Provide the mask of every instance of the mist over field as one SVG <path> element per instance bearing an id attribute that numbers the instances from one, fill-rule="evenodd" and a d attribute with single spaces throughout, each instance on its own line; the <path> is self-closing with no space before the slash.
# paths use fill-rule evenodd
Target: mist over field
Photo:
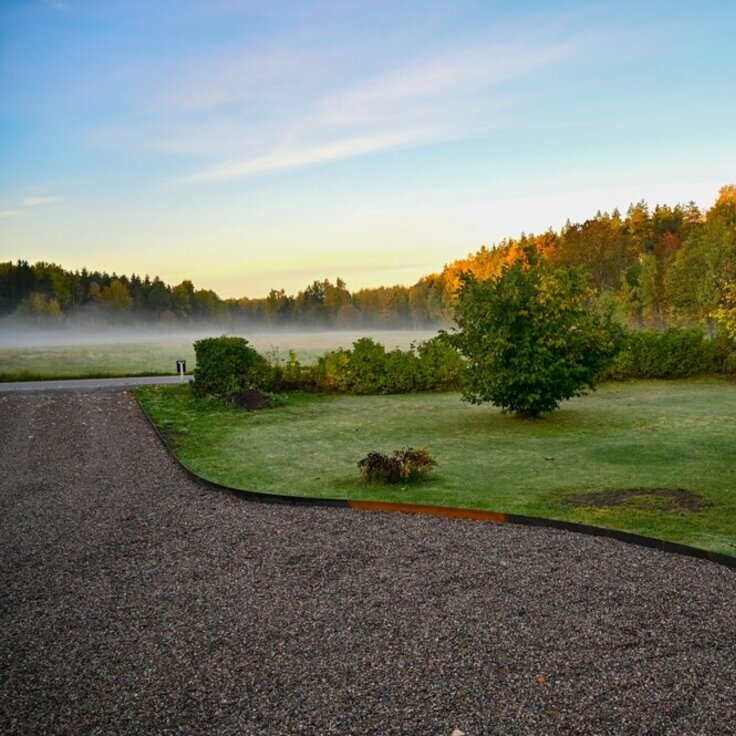
<path id="1" fill-rule="evenodd" d="M 266 350 L 273 346 L 287 349 L 307 348 L 330 350 L 338 347 L 348 347 L 358 338 L 368 336 L 382 343 L 389 349 L 396 347 L 407 348 L 411 342 L 427 340 L 437 334 L 437 330 L 407 329 L 351 329 L 297 328 L 293 326 L 273 327 L 258 325 L 211 323 L 164 326 L 157 324 L 131 322 L 127 324 L 85 326 L 66 324 L 51 328 L 47 325 L 41 326 L 10 319 L 0 321 L 0 348 L 17 348 L 138 344 L 191 343 L 203 338 L 224 335 L 246 337 L 258 350 Z"/>
<path id="2" fill-rule="evenodd" d="M 149 323 L 83 326 L 66 324 L 52 329 L 13 320 L 2 320 L 0 324 L 0 380 L 31 380 L 35 378 L 118 375 L 168 374 L 176 372 L 176 360 L 186 360 L 189 373 L 195 366 L 194 342 L 202 338 L 224 335 L 244 337 L 273 363 L 288 360 L 289 351 L 293 351 L 303 364 L 313 364 L 328 351 L 340 348 L 350 348 L 358 338 L 369 336 L 390 350 L 395 348 L 408 349 L 412 343 L 427 340 L 437 334 L 434 330 L 318 330 L 286 328 L 267 329 L 240 324 L 204 324 L 181 326 L 163 326 Z"/>
<path id="3" fill-rule="evenodd" d="M 202 337 L 227 333 L 232 334 L 229 330 L 223 331 L 223 326 L 213 326 L 203 325 L 194 329 L 163 328 L 159 325 L 134 324 L 114 326 L 101 326 L 85 327 L 61 325 L 57 327 L 35 326 L 6 320 L 0 323 L 0 348 L 15 348 L 75 345 L 101 345 L 148 342 L 152 343 L 173 341 L 196 340 Z"/>

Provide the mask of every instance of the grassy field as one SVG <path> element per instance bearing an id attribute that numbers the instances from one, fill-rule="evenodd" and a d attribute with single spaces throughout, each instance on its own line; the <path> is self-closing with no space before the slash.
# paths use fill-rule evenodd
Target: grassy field
<path id="1" fill-rule="evenodd" d="M 711 378 L 680 381 L 645 381 L 605 384 L 594 394 L 567 402 L 560 411 L 538 421 L 516 419 L 488 406 L 476 407 L 460 401 L 458 394 L 422 394 L 374 397 L 291 395 L 276 409 L 248 414 L 216 400 L 195 402 L 186 387 L 136 389 L 137 396 L 182 460 L 191 470 L 213 481 L 240 488 L 286 494 L 340 498 L 389 500 L 486 509 L 569 520 L 625 530 L 736 556 L 736 385 L 724 379 Z M 428 449 L 440 464 L 428 482 L 404 487 L 367 485 L 359 480 L 356 462 L 370 450 L 389 452 L 405 445 Z M 601 497 L 585 498 L 582 493 L 605 492 Z"/>
<path id="2" fill-rule="evenodd" d="M 195 366 L 193 342 L 202 337 L 221 333 L 211 332 L 200 334 L 142 334 L 137 337 L 131 332 L 117 334 L 112 330 L 107 334 L 85 336 L 79 333 L 70 335 L 65 341 L 63 331 L 57 337 L 56 344 L 31 344 L 12 345 L 10 340 L 3 341 L 0 333 L 0 381 L 28 380 L 58 378 L 172 374 L 176 372 L 176 360 L 187 360 L 187 368 L 190 372 Z M 327 351 L 340 347 L 348 348 L 360 337 L 368 335 L 381 342 L 388 348 L 398 347 L 407 348 L 412 341 L 425 340 L 437 334 L 432 331 L 344 331 L 247 333 L 243 335 L 262 353 L 286 359 L 291 348 L 303 363 L 313 363 Z"/>

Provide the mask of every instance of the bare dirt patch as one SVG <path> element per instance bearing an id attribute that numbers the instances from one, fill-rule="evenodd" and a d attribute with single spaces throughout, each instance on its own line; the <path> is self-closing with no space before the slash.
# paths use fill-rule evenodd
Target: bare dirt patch
<path id="1" fill-rule="evenodd" d="M 647 510 L 676 511 L 686 511 L 697 512 L 706 508 L 710 504 L 694 492 L 684 489 L 650 488 L 629 488 L 606 491 L 593 491 L 574 495 L 567 498 L 563 504 L 572 507 L 617 507 L 622 506 Z"/>
<path id="2" fill-rule="evenodd" d="M 272 407 L 272 401 L 270 397 L 257 389 L 252 389 L 246 391 L 234 394 L 229 397 L 229 401 L 236 407 L 249 411 L 262 410 Z"/>

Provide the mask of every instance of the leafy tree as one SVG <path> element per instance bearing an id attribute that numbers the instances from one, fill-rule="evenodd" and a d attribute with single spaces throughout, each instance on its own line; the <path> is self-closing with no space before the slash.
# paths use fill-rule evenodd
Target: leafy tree
<path id="1" fill-rule="evenodd" d="M 227 305 L 221 301 L 219 297 L 213 290 L 200 289 L 193 292 L 191 303 L 191 311 L 192 315 L 199 318 L 208 319 L 221 317 L 227 315 Z"/>
<path id="2" fill-rule="evenodd" d="M 408 290 L 408 302 L 412 320 L 412 324 L 416 327 L 426 327 L 444 321 L 447 307 L 446 300 L 446 286 L 444 276 L 433 274 L 422 278 Z"/>
<path id="3" fill-rule="evenodd" d="M 595 218 L 580 225 L 574 225 L 567 227 L 561 238 L 553 260 L 554 265 L 567 266 L 581 266 L 590 273 L 594 285 L 599 292 L 607 288 L 616 288 L 620 281 L 621 272 L 631 263 L 634 257 L 634 248 L 619 218 L 599 213 Z"/>
<path id="4" fill-rule="evenodd" d="M 715 318 L 732 340 L 736 341 L 736 279 L 724 284 L 722 300 L 721 304 L 714 313 Z"/>
<path id="5" fill-rule="evenodd" d="M 10 262 L 0 264 L 0 313 L 10 312 L 17 308 L 23 300 L 30 296 L 35 289 L 35 280 L 33 270 L 27 261 L 18 260 L 15 265 Z"/>
<path id="6" fill-rule="evenodd" d="M 732 223 L 718 212 L 699 228 L 693 230 L 684 243 L 667 274 L 666 285 L 668 297 L 674 312 L 683 318 L 696 321 L 708 326 L 713 313 L 721 301 L 724 284 L 736 277 L 736 217 Z"/>
<path id="7" fill-rule="evenodd" d="M 328 280 L 324 280 L 324 305 L 328 314 L 334 319 L 342 307 L 353 303 L 351 295 L 342 279 L 338 277 L 335 285 Z"/>
<path id="8" fill-rule="evenodd" d="M 595 389 L 598 374 L 615 355 L 620 328 L 614 326 L 610 315 L 600 316 L 589 308 L 592 294 L 583 271 L 573 267 L 552 270 L 539 265 L 534 249 L 528 248 L 520 261 L 502 269 L 500 276 L 481 281 L 469 274 L 463 277 L 455 317 L 459 330 L 452 339 L 467 359 L 466 380 L 463 397 L 472 403 L 492 402 L 506 412 L 532 417 L 558 408 L 561 401 L 585 393 L 585 389 Z"/>
<path id="9" fill-rule="evenodd" d="M 314 281 L 311 285 L 307 286 L 304 290 L 299 292 L 295 298 L 294 307 L 295 314 L 298 320 L 323 324 L 326 320 L 327 312 L 325 305 L 325 286 L 326 282 Z"/>
<path id="10" fill-rule="evenodd" d="M 66 271 L 60 266 L 54 263 L 38 262 L 32 267 L 35 285 L 35 291 L 43 293 L 51 300 L 55 300 L 58 307 L 68 307 L 72 301 L 72 283 L 71 278 L 72 274 Z"/>
<path id="11" fill-rule="evenodd" d="M 26 316 L 56 318 L 61 317 L 62 312 L 59 303 L 57 299 L 48 297 L 48 296 L 39 292 L 32 292 L 21 304 L 18 308 L 17 313 Z"/>
<path id="12" fill-rule="evenodd" d="M 657 325 L 660 319 L 661 309 L 662 282 L 658 260 L 650 253 L 645 253 L 640 257 L 639 292 L 640 300 L 647 323 Z"/>
<path id="13" fill-rule="evenodd" d="M 277 290 L 272 288 L 268 295 L 263 301 L 263 309 L 266 321 L 270 324 L 276 324 L 286 322 L 293 312 L 294 299 L 286 294 L 284 289 Z"/>
<path id="14" fill-rule="evenodd" d="M 194 294 L 194 288 L 193 283 L 189 280 L 185 280 L 171 289 L 172 306 L 176 314 L 184 317 L 189 316 L 192 306 L 192 302 Z"/>
<path id="15" fill-rule="evenodd" d="M 133 300 L 125 284 L 120 279 L 114 278 L 99 294 L 99 298 L 107 309 L 114 312 L 131 311 L 133 304 Z"/>
<path id="16" fill-rule="evenodd" d="M 346 329 L 360 324 L 361 318 L 361 313 L 356 306 L 351 303 L 347 303 L 342 305 L 338 310 L 335 316 L 334 325 L 337 329 Z"/>

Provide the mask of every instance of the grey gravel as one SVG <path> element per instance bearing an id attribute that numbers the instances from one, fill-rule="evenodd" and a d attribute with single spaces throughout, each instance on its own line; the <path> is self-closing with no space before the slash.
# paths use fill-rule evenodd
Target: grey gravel
<path id="1" fill-rule="evenodd" d="M 0 734 L 453 734 L 736 734 L 736 574 L 724 566 L 607 540 L 557 531 L 422 517 L 250 503 L 206 488 L 191 480 L 167 454 L 128 395 L 111 393 L 0 395 Z"/>

